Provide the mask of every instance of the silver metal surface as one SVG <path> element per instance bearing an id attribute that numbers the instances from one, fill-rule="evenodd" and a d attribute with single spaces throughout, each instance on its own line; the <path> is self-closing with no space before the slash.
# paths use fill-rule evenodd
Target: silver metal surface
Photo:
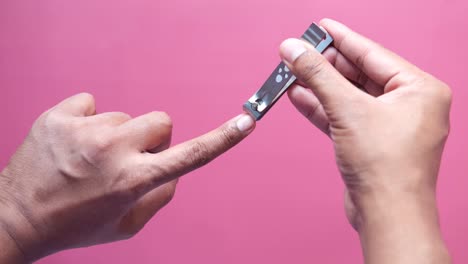
<path id="1" fill-rule="evenodd" d="M 250 114 L 257 120 L 260 120 L 274 104 L 296 80 L 296 78 L 289 70 L 285 64 L 281 62 L 265 82 L 261 88 L 243 105 L 243 109 Z M 302 38 L 312 44 L 318 52 L 322 53 L 333 41 L 332 37 L 325 31 L 317 25 L 313 23 L 302 36 Z"/>

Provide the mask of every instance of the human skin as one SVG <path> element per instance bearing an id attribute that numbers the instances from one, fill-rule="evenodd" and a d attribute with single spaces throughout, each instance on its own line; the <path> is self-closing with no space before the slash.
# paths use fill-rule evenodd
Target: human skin
<path id="1" fill-rule="evenodd" d="M 294 85 L 287 94 L 301 113 L 331 138 L 335 146 L 337 163 L 346 186 L 345 207 L 349 221 L 359 233 L 366 263 L 451 263 L 441 236 L 435 199 L 436 181 L 444 144 L 449 131 L 450 91 L 446 85 L 385 49 L 334 21 L 325 20 L 320 23 L 335 38 L 335 48 L 328 49 L 323 57 L 306 43 L 298 40 L 287 40 L 282 45 L 280 55 L 303 85 Z M 87 94 L 80 94 L 66 100 L 42 115 L 36 122 L 27 138 L 0 175 L 0 246 L 0 263 L 26 263 L 64 249 L 98 244 L 128 238 L 137 233 L 152 216 L 170 200 L 174 193 L 177 178 L 207 163 L 239 142 L 254 129 L 254 121 L 245 115 L 235 118 L 216 130 L 196 139 L 168 149 L 171 135 L 171 122 L 167 115 L 156 112 L 132 119 L 124 113 L 107 113 L 96 115 L 93 97 Z M 364 92 L 360 90 L 347 79 L 358 85 Z"/>
<path id="2" fill-rule="evenodd" d="M 436 184 L 443 148 L 449 132 L 449 114 L 451 102 L 451 92 L 447 85 L 388 50 L 333 20 L 325 19 L 320 24 L 334 39 L 334 46 L 321 55 L 305 41 L 290 38 L 280 45 L 280 55 L 299 81 L 288 93 L 290 100 L 306 118 L 330 137 L 334 145 L 337 164 L 346 187 L 345 198 L 345 210 L 351 224 L 359 234 L 365 260 L 367 264 L 404 263 L 451 263 L 450 257 L 442 238 L 438 220 L 436 201 Z"/>
<path id="3" fill-rule="evenodd" d="M 170 148 L 172 126 L 170 118 L 163 112 L 152 112 L 133 119 L 126 114 L 116 112 L 95 114 L 95 102 L 90 94 L 79 94 L 65 100 L 40 116 L 34 124 L 29 134 L 0 175 L 0 263 L 28 263 L 55 252 L 66 249 L 94 245 L 129 238 L 136 234 L 158 211 L 169 202 L 174 194 L 178 177 L 206 164 L 235 145 L 253 131 L 256 123 L 249 115 L 243 114 L 229 121 L 220 127 L 202 136 Z"/>

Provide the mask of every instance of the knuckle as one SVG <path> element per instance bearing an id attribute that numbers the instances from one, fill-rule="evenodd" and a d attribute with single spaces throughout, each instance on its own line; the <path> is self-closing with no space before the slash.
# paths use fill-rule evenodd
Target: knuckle
<path id="1" fill-rule="evenodd" d="M 135 225 L 132 229 L 128 230 L 124 235 L 126 240 L 130 239 L 134 237 L 143 229 L 144 225 Z"/>
<path id="2" fill-rule="evenodd" d="M 164 189 L 164 201 L 166 204 L 170 202 L 174 197 L 176 189 L 176 182 L 174 181 L 172 182 L 167 183 Z"/>
<path id="3" fill-rule="evenodd" d="M 186 156 L 188 160 L 193 167 L 198 168 L 203 166 L 210 162 L 212 158 L 207 146 L 205 143 L 197 141 L 193 141 L 190 145 L 186 151 Z"/>
<path id="4" fill-rule="evenodd" d="M 105 132 L 99 135 L 91 138 L 89 138 L 86 134 L 81 137 L 80 141 L 83 147 L 81 151 L 81 155 L 84 160 L 89 164 L 98 164 L 102 161 L 108 158 L 108 154 L 112 147 L 114 143 L 113 137 L 107 135 Z"/>
<path id="5" fill-rule="evenodd" d="M 92 148 L 96 150 L 97 152 L 101 153 L 106 152 L 110 149 L 113 144 L 113 141 L 111 137 L 107 136 L 99 136 L 94 138 Z"/>
<path id="6" fill-rule="evenodd" d="M 125 201 L 136 201 L 142 196 L 150 190 L 159 186 L 162 187 L 163 195 L 163 199 L 169 202 L 173 197 L 175 190 L 175 180 L 166 183 L 173 175 L 165 169 L 156 165 L 143 165 L 139 163 L 141 165 L 131 165 L 121 168 L 112 184 L 111 190 L 119 197 Z"/>
<path id="7" fill-rule="evenodd" d="M 365 88 L 368 82 L 369 82 L 369 78 L 368 77 L 365 73 L 364 71 L 360 70 L 358 74 L 357 75 L 357 79 L 356 77 L 357 82 L 360 86 L 364 88 L 364 86 Z"/>
<path id="8" fill-rule="evenodd" d="M 440 82 L 438 97 L 444 110 L 446 111 L 443 111 L 443 117 L 445 121 L 445 125 L 443 130 L 442 133 L 442 139 L 445 141 L 448 137 L 449 136 L 451 127 L 450 122 L 450 107 L 452 100 L 452 91 L 448 85 L 442 82 Z"/>
<path id="9" fill-rule="evenodd" d="M 171 171 L 164 167 L 157 164 L 150 164 L 152 165 L 141 166 L 142 170 L 140 175 L 142 178 L 149 179 L 145 182 L 142 182 L 143 186 L 159 186 L 165 182 L 166 182 L 174 177 L 173 173 Z M 152 177 L 148 177 L 149 174 Z"/>
<path id="10" fill-rule="evenodd" d="M 151 112 L 148 114 L 153 123 L 159 127 L 161 127 L 167 130 L 172 131 L 172 127 L 173 125 L 172 121 L 170 117 L 167 113 L 163 112 L 153 111 L 155 112 Z"/>
<path id="11" fill-rule="evenodd" d="M 326 66 L 327 61 L 323 58 L 318 56 L 314 56 L 314 59 L 308 50 L 306 56 L 301 56 L 297 59 L 295 67 L 297 77 L 301 80 L 308 84 L 317 76 L 321 75 L 324 70 Z"/>
<path id="12" fill-rule="evenodd" d="M 365 63 L 370 54 L 372 50 L 372 48 L 368 46 L 369 47 L 366 47 L 364 51 L 357 56 L 354 63 L 360 69 L 364 69 L 365 65 Z"/>
<path id="13" fill-rule="evenodd" d="M 446 126 L 445 127 L 445 128 L 442 133 L 442 138 L 443 142 L 445 142 L 449 135 L 451 130 L 451 126 L 449 121 L 448 121 Z"/>
<path id="14" fill-rule="evenodd" d="M 132 167 L 124 167 L 118 172 L 116 178 L 113 180 L 111 188 L 112 192 L 123 201 L 135 201 L 142 195 L 144 187 L 137 179 L 139 179 L 142 173 L 142 168 L 135 169 Z"/>
<path id="15" fill-rule="evenodd" d="M 173 124 L 171 119 L 169 115 L 165 112 L 159 112 L 159 119 L 162 126 L 169 129 L 172 129 Z"/>
<path id="16" fill-rule="evenodd" d="M 119 235 L 118 236 L 120 240 L 128 240 L 132 238 L 138 233 L 140 229 L 136 228 L 133 229 L 127 230 L 125 230 L 119 231 Z"/>
<path id="17" fill-rule="evenodd" d="M 237 133 L 235 133 L 234 129 L 230 127 L 225 127 L 221 129 L 221 140 L 223 147 L 223 149 L 227 149 L 232 147 L 233 146 L 238 143 L 239 139 L 238 138 Z"/>
<path id="18" fill-rule="evenodd" d="M 119 240 L 127 240 L 132 238 L 142 230 L 144 226 L 145 225 L 140 223 L 139 224 L 138 219 L 129 219 L 129 217 L 135 217 L 126 215 L 124 219 L 125 219 L 123 225 L 122 222 L 116 231 L 116 234 Z"/>
<path id="19" fill-rule="evenodd" d="M 55 134 L 72 136 L 75 135 L 80 125 L 80 123 L 75 119 L 66 116 L 61 112 L 54 109 L 50 109 L 42 114 L 36 121 L 33 128 L 37 128 L 42 132 Z"/>
<path id="20" fill-rule="evenodd" d="M 439 91 L 440 95 L 439 95 L 443 102 L 449 104 L 451 103 L 453 95 L 452 92 L 451 88 L 446 84 L 445 83 L 441 83 Z"/>
<path id="21" fill-rule="evenodd" d="M 314 105 L 306 110 L 304 114 L 305 117 L 312 122 L 315 118 L 319 110 L 320 106 L 320 104 L 318 103 Z"/>
<path id="22" fill-rule="evenodd" d="M 451 128 L 449 116 L 445 117 L 441 117 L 443 118 L 438 122 L 438 127 L 434 128 L 433 126 L 432 130 L 432 134 L 435 140 L 435 144 L 439 145 L 443 145 L 446 141 L 450 133 Z"/>
<path id="23" fill-rule="evenodd" d="M 63 123 L 63 118 L 61 114 L 57 111 L 54 109 L 50 109 L 42 114 L 39 119 L 46 127 L 52 128 L 57 126 Z"/>
<path id="24" fill-rule="evenodd" d="M 430 101 L 448 105 L 450 105 L 450 104 L 452 100 L 452 92 L 449 86 L 445 83 L 429 75 L 430 76 L 426 76 L 421 80 L 421 84 L 425 86 L 426 94 L 429 98 L 433 98 Z"/>
<path id="25" fill-rule="evenodd" d="M 85 102 L 89 105 L 90 105 L 94 106 L 95 104 L 95 99 L 93 95 L 89 93 L 85 92 L 79 94 L 78 95 L 83 102 Z"/>
<path id="26" fill-rule="evenodd" d="M 124 121 L 128 121 L 132 119 L 130 115 L 126 113 L 122 112 L 118 112 L 114 113 L 117 115 L 115 117 L 119 119 Z"/>

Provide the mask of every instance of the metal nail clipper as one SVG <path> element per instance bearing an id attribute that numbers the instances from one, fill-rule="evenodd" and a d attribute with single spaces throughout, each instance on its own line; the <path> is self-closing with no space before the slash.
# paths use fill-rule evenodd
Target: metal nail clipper
<path id="1" fill-rule="evenodd" d="M 290 85 L 296 81 L 296 77 L 292 74 L 285 64 L 281 62 L 265 82 L 261 88 L 243 105 L 243 109 L 250 114 L 257 120 L 261 119 L 275 103 L 286 91 L 290 86 Z M 322 53 L 333 41 L 332 37 L 324 30 L 314 23 L 313 23 L 302 36 L 302 38 L 314 46 L 318 52 Z"/>

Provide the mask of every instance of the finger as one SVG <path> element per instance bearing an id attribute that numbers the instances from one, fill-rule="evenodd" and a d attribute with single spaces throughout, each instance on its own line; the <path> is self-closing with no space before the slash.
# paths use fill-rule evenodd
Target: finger
<path id="1" fill-rule="evenodd" d="M 361 70 L 343 55 L 334 47 L 330 47 L 323 53 L 324 57 L 345 77 L 355 83 L 358 84 L 359 88 L 363 88 L 366 92 L 375 97 L 379 96 L 383 94 L 383 87 L 377 84 L 371 79 Z"/>
<path id="2" fill-rule="evenodd" d="M 334 46 L 349 60 L 380 86 L 385 87 L 393 78 L 397 78 L 403 72 L 414 72 L 417 68 L 406 61 L 397 55 L 374 42 L 353 31 L 341 23 L 328 19 L 323 19 L 320 23 L 334 39 Z"/>
<path id="3" fill-rule="evenodd" d="M 125 113 L 119 112 L 108 112 L 100 114 L 99 114 L 88 117 L 87 116 L 87 121 L 91 123 L 100 124 L 106 124 L 112 126 L 117 126 L 122 124 L 130 120 L 131 120 L 131 116 Z"/>
<path id="4" fill-rule="evenodd" d="M 57 109 L 71 115 L 76 116 L 87 116 L 94 115 L 96 110 L 94 97 L 88 93 L 81 93 L 70 97 L 64 100 L 56 106 L 56 110 Z"/>
<path id="5" fill-rule="evenodd" d="M 147 150 L 147 152 L 152 153 L 158 153 L 167 149 L 170 147 L 172 138 L 172 135 L 170 134 L 163 140 L 161 142 L 158 146 L 152 148 Z"/>
<path id="6" fill-rule="evenodd" d="M 151 112 L 144 115 L 137 117 L 126 122 L 119 127 L 119 133 L 124 137 L 129 144 L 141 151 L 149 151 L 156 148 L 162 144 L 167 144 L 171 141 L 172 127 L 172 122 L 169 116 L 163 112 Z"/>
<path id="7" fill-rule="evenodd" d="M 315 94 L 327 113 L 333 113 L 337 111 L 346 111 L 349 103 L 359 98 L 365 94 L 357 89 L 342 75 L 319 53 L 309 44 L 303 41 L 296 39 L 288 39 L 283 42 L 280 47 L 280 54 L 284 61 L 298 79 L 307 85 Z"/>
<path id="8" fill-rule="evenodd" d="M 189 172 L 205 165 L 240 142 L 255 129 L 255 122 L 251 116 L 247 114 L 243 114 L 225 123 L 220 127 L 206 134 L 186 142 L 182 143 L 157 154 L 146 154 L 143 158 L 143 163 L 139 167 L 147 173 L 138 179 L 136 184 L 141 185 L 138 189 L 142 189 L 148 191 L 164 183 L 177 178 Z"/>
<path id="9" fill-rule="evenodd" d="M 177 182 L 177 180 L 173 180 L 158 187 L 141 197 L 129 211 L 122 219 L 119 226 L 121 230 L 128 234 L 134 234 L 138 232 L 157 212 L 171 201 L 175 193 Z"/>
<path id="10" fill-rule="evenodd" d="M 317 98 L 310 90 L 303 87 L 297 84 L 295 84 L 288 89 L 288 95 L 291 101 L 296 108 L 301 113 L 311 122 L 325 134 L 329 135 L 329 124 L 328 119 L 324 110 L 322 106 Z"/>

